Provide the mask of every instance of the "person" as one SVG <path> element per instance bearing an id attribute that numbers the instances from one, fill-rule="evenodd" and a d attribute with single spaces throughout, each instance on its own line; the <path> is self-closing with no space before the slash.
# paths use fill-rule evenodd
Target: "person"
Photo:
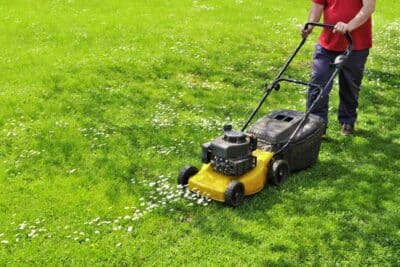
<path id="1" fill-rule="evenodd" d="M 339 72 L 339 100 L 338 119 L 341 125 L 341 132 L 344 136 L 353 134 L 355 123 L 357 119 L 357 113 L 359 93 L 366 61 L 369 54 L 369 50 L 372 46 L 372 27 L 371 16 L 375 9 L 375 0 L 312 0 L 312 4 L 308 20 L 310 22 L 319 22 L 323 14 L 324 23 L 334 25 L 334 29 L 323 28 L 323 29 L 316 47 L 313 59 L 313 69 L 311 83 L 323 85 L 327 82 L 335 67 L 332 64 L 336 56 L 344 52 L 347 46 L 347 41 L 344 35 L 347 31 L 350 33 L 353 39 L 353 51 Z M 322 98 L 314 107 L 311 111 L 312 114 L 319 115 L 328 127 L 328 114 L 329 96 L 333 83 L 329 84 L 327 97 Z M 307 108 L 309 109 L 318 93 L 316 87 L 310 87 L 308 93 Z M 301 30 L 302 37 L 305 38 L 312 32 L 313 27 L 309 27 Z"/>

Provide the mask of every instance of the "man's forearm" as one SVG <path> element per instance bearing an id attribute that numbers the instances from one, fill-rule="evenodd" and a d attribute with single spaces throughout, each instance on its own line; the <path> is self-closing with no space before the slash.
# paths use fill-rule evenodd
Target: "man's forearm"
<path id="1" fill-rule="evenodd" d="M 317 4 L 313 2 L 310 11 L 309 15 L 308 22 L 319 22 L 320 19 L 322 15 L 324 9 L 324 5 Z M 308 35 L 312 32 L 313 28 L 312 26 L 311 26 L 306 29 L 304 28 L 301 29 L 301 34 L 303 38 L 307 38 Z"/>
<path id="2" fill-rule="evenodd" d="M 342 22 L 338 22 L 335 26 L 333 33 L 338 32 L 343 33 L 350 32 L 356 29 L 362 25 L 368 20 L 375 9 L 375 0 L 363 0 L 363 5 L 359 12 L 357 14 L 350 22 L 346 23 Z"/>
<path id="3" fill-rule="evenodd" d="M 308 22 L 319 22 L 321 18 L 324 9 L 324 5 L 319 4 L 315 3 L 312 3 L 312 7 L 311 7 L 309 15 Z"/>
<path id="4" fill-rule="evenodd" d="M 363 0 L 363 6 L 356 16 L 348 23 L 348 29 L 350 32 L 356 29 L 365 23 L 370 17 L 374 11 L 375 9 L 375 0 Z"/>

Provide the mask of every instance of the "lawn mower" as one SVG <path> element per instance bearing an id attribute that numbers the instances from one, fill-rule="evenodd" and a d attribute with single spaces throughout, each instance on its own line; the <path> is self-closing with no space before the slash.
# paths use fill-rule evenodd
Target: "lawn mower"
<path id="1" fill-rule="evenodd" d="M 291 171 L 297 171 L 308 168 L 317 161 L 323 134 L 326 128 L 325 124 L 319 116 L 311 114 L 313 107 L 323 98 L 327 96 L 329 85 L 335 78 L 352 51 L 352 39 L 349 33 L 345 34 L 348 44 L 346 50 L 336 58 L 332 64 L 335 68 L 332 74 L 324 86 L 288 78 L 282 77 L 285 72 L 305 42 L 307 37 L 303 38 L 300 43 L 284 65 L 274 80 L 267 86 L 263 97 L 249 117 L 240 131 L 233 130 L 230 125 L 224 125 L 224 135 L 202 145 L 202 160 L 203 164 L 200 170 L 190 165 L 183 167 L 178 176 L 178 185 L 187 186 L 189 190 L 235 207 L 242 203 L 245 195 L 252 195 L 262 190 L 268 184 L 279 186 L 286 181 Z M 315 88 L 317 93 L 312 103 L 306 112 L 291 110 L 276 110 L 262 117 L 246 131 L 251 121 L 272 91 L 278 91 L 282 82 L 292 83 Z M 318 23 L 306 23 L 304 27 L 316 26 L 333 29 L 334 25 Z"/>

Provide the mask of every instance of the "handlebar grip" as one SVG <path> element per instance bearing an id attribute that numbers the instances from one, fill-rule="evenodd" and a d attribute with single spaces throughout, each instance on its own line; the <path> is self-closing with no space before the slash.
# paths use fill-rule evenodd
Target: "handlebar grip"
<path id="1" fill-rule="evenodd" d="M 334 27 L 335 26 L 331 24 L 327 24 L 316 22 L 307 22 L 304 27 L 306 30 L 310 25 L 312 26 L 316 26 L 320 27 L 329 28 L 333 29 Z"/>
<path id="2" fill-rule="evenodd" d="M 309 26 L 314 26 L 321 27 L 325 28 L 334 29 L 335 25 L 330 24 L 326 24 L 317 22 L 307 22 L 304 27 L 304 29 L 308 29 Z M 348 42 L 348 49 L 351 50 L 353 43 L 352 37 L 348 31 L 347 33 L 346 31 L 345 36 Z"/>

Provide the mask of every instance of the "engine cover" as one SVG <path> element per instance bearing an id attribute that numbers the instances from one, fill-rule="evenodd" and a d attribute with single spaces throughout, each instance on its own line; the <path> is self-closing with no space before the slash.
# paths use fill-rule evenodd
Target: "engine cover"
<path id="1" fill-rule="evenodd" d="M 250 170 L 256 166 L 256 159 L 251 152 L 257 148 L 257 139 L 238 131 L 233 131 L 230 126 L 224 126 L 224 135 L 202 145 L 202 161 L 205 163 L 211 163 L 214 170 L 226 175 L 239 176 Z"/>

